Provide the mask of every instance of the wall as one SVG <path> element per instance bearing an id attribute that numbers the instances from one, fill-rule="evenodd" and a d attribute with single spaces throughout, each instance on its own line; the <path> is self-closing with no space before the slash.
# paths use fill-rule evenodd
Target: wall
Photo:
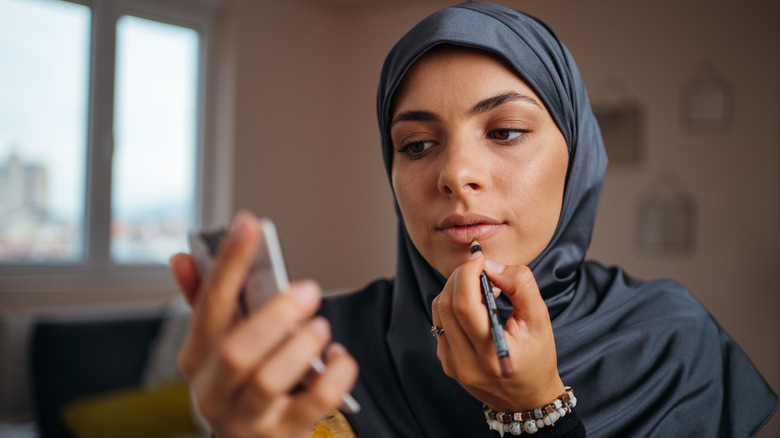
<path id="1" fill-rule="evenodd" d="M 237 208 L 245 208 L 273 218 L 277 222 L 292 277 L 316 277 L 329 289 L 355 288 L 378 276 L 392 274 L 394 231 L 392 199 L 386 184 L 376 141 L 373 97 L 380 54 L 369 60 L 343 49 L 355 35 L 340 34 L 353 23 L 327 3 L 305 2 L 267 2 L 263 4 L 240 1 L 229 3 L 226 26 L 237 34 L 238 49 L 236 74 L 235 145 L 234 201 Z"/>
<path id="2" fill-rule="evenodd" d="M 594 101 L 609 99 L 608 82 L 617 78 L 627 93 L 640 101 L 644 112 L 643 162 L 630 166 L 613 165 L 609 170 L 590 255 L 606 263 L 620 265 L 641 278 L 671 277 L 683 282 L 737 340 L 777 391 L 780 387 L 780 321 L 774 314 L 780 306 L 776 270 L 780 264 L 778 157 L 778 80 L 780 76 L 780 3 L 751 0 L 735 8 L 734 2 L 694 0 L 629 3 L 615 0 L 559 1 L 505 1 L 501 3 L 531 12 L 549 23 L 573 52 Z M 393 275 L 395 224 L 392 201 L 380 157 L 374 103 L 378 76 L 384 55 L 401 35 L 425 15 L 453 2 L 433 1 L 304 0 L 281 2 L 228 1 L 223 23 L 236 40 L 235 147 L 234 204 L 277 219 L 293 277 L 315 277 L 328 289 L 357 288 L 378 276 Z M 638 200 L 662 172 L 672 171 L 697 203 L 695 246 L 688 252 L 658 255 L 643 254 L 637 244 Z M 732 128 L 724 133 L 690 133 L 680 121 L 679 105 L 681 88 L 702 62 L 710 60 L 735 86 L 736 111 Z M 773 437 L 780 429 L 776 418 L 764 434 Z"/>

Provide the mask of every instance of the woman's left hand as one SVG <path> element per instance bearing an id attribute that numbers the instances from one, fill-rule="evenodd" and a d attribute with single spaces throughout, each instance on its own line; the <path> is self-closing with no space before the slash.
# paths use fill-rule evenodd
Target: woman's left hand
<path id="1" fill-rule="evenodd" d="M 558 373 L 555 343 L 549 314 L 533 274 L 527 266 L 504 266 L 486 260 L 482 252 L 478 252 L 453 272 L 440 295 L 433 300 L 432 311 L 434 325 L 444 329 L 444 333 L 438 336 L 437 354 L 447 375 L 456 380 L 472 395 L 496 411 L 519 412 L 543 406 L 563 393 L 564 387 Z M 513 377 L 503 377 L 489 327 L 489 319 L 482 297 L 479 276 L 484 269 L 495 286 L 506 292 L 514 308 L 513 312 L 506 322 L 504 333 L 514 372 Z"/>

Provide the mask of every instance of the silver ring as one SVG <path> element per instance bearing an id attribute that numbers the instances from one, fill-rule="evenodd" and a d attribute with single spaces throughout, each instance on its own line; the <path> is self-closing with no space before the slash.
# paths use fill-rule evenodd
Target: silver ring
<path id="1" fill-rule="evenodd" d="M 440 335 L 444 333 L 444 329 L 436 326 L 432 326 L 431 331 L 432 336 L 437 337 L 435 336 Z"/>

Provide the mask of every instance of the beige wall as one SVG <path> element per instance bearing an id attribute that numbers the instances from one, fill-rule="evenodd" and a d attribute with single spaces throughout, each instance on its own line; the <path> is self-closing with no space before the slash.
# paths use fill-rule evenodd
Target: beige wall
<path id="1" fill-rule="evenodd" d="M 682 281 L 743 347 L 775 389 L 780 389 L 780 298 L 777 275 L 780 266 L 778 202 L 780 198 L 778 179 L 780 47 L 780 3 L 755 0 L 741 3 L 737 11 L 732 1 L 640 1 L 502 1 L 539 16 L 554 28 L 573 53 L 595 102 L 609 98 L 608 82 L 617 77 L 627 93 L 639 100 L 644 111 L 644 159 L 639 165 L 610 167 L 590 255 L 609 264 L 619 264 L 641 278 L 671 277 Z M 293 277 L 315 277 L 328 289 L 357 288 L 376 277 L 393 275 L 395 221 L 390 193 L 380 158 L 374 103 L 377 80 L 383 57 L 398 37 L 427 13 L 453 2 L 437 1 L 300 0 L 283 2 L 237 0 L 228 2 L 220 23 L 233 47 L 236 64 L 220 66 L 235 69 L 233 120 L 222 120 L 220 128 L 235 128 L 234 206 L 272 217 L 278 222 Z M 672 171 L 697 202 L 696 247 L 688 253 L 661 256 L 644 254 L 636 245 L 638 199 L 661 171 Z M 679 100 L 681 87 L 707 59 L 735 86 L 736 110 L 733 127 L 725 133 L 691 133 L 680 123 Z M 777 418 L 763 436 L 776 436 L 780 431 Z"/>

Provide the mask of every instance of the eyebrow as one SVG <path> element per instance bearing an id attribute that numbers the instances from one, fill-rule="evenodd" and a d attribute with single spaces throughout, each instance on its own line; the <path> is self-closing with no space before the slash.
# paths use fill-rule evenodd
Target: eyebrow
<path id="1" fill-rule="evenodd" d="M 486 112 L 506 103 L 515 101 L 519 101 L 529 103 L 541 108 L 542 108 L 538 101 L 532 97 L 514 92 L 507 92 L 483 100 L 478 103 L 469 111 L 469 115 L 474 116 Z"/>
<path id="2" fill-rule="evenodd" d="M 483 100 L 479 102 L 469 111 L 469 115 L 474 116 L 491 110 L 499 106 L 509 102 L 519 101 L 535 105 L 541 109 L 542 107 L 537 100 L 532 97 L 514 92 L 507 92 Z M 440 117 L 431 111 L 413 110 L 400 113 L 391 121 L 391 127 L 400 122 L 409 121 L 422 121 L 427 122 L 434 121 L 440 121 Z"/>
<path id="3" fill-rule="evenodd" d="M 414 110 L 412 111 L 407 111 L 400 113 L 393 119 L 391 123 L 391 127 L 400 122 L 407 121 L 440 121 L 440 118 L 435 114 L 431 112 L 427 111 Z"/>

